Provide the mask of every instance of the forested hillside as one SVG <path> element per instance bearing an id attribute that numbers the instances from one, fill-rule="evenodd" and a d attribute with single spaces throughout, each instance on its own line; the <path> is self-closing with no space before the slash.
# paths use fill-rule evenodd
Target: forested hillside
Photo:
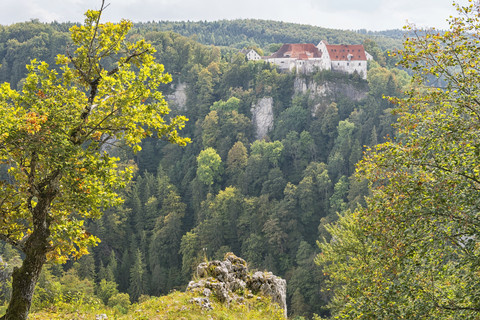
<path id="1" fill-rule="evenodd" d="M 139 30 L 171 31 L 188 37 L 192 37 L 199 42 L 205 44 L 219 46 L 235 47 L 241 49 L 246 46 L 258 46 L 268 52 L 272 44 L 274 49 L 276 45 L 286 43 L 312 43 L 317 44 L 321 40 L 326 40 L 331 43 L 342 44 L 356 44 L 361 43 L 367 39 L 373 40 L 384 50 L 401 46 L 404 34 L 402 30 L 393 30 L 381 32 L 367 32 L 366 30 L 352 31 L 339 30 L 299 24 L 267 20 L 243 19 L 245 20 L 223 20 L 211 22 L 204 21 L 194 22 L 179 22 L 165 21 L 142 23 L 136 25 Z"/>
<path id="2" fill-rule="evenodd" d="M 328 315 L 325 306 L 331 297 L 329 291 L 323 291 L 325 276 L 313 260 L 318 252 L 316 241 L 329 235 L 323 226 L 337 218 L 337 212 L 363 204 L 363 198 L 368 192 L 366 181 L 353 178 L 355 164 L 361 159 L 366 146 L 374 145 L 395 134 L 391 124 L 396 120 L 384 95 L 398 96 L 407 85 L 410 77 L 404 71 L 391 67 L 393 61 L 384 51 L 397 45 L 398 39 L 380 38 L 370 39 L 371 35 L 267 21 L 241 20 L 206 23 L 166 22 L 139 24 L 129 35 L 131 39 L 145 39 L 157 49 L 156 56 L 173 78 L 173 83 L 161 87 L 173 110 L 172 115 L 182 114 L 190 118 L 182 134 L 193 141 L 184 148 L 151 137 L 143 141 L 141 151 L 135 154 L 120 148 L 109 151 L 135 166 L 135 178 L 123 193 L 125 201 L 121 206 L 108 209 L 100 219 L 88 221 L 88 231 L 102 239 L 89 255 L 62 265 L 51 265 L 44 270 L 36 291 L 33 308 L 38 310 L 60 301 L 88 301 L 95 295 L 108 305 L 111 297 L 127 293 L 131 301 L 138 301 L 144 295 L 163 295 L 174 289 L 183 290 L 192 275 L 193 268 L 205 258 L 220 259 L 230 250 L 247 261 L 251 269 L 268 270 L 287 279 L 287 297 L 290 316 Z M 317 42 L 323 39 L 336 43 L 363 43 L 378 61 L 370 63 L 367 82 L 358 76 L 322 71 L 307 75 L 280 72 L 273 66 L 263 62 L 248 62 L 238 48 L 257 46 L 268 50 L 283 42 Z M 30 22 L 0 28 L 0 82 L 7 81 L 20 89 L 28 60 L 34 58 L 53 64 L 53 57 L 68 50 L 67 25 Z M 8 275 L 21 258 L 10 246 L 0 242 L 0 256 L 5 264 L 0 270 L 0 304 L 9 298 Z M 266 136 L 261 134 L 260 110 L 267 110 L 272 116 Z"/>

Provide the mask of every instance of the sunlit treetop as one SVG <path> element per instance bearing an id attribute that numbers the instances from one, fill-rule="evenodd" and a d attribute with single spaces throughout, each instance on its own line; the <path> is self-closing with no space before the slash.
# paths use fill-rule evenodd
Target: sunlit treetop
<path id="1" fill-rule="evenodd" d="M 132 148 L 134 152 L 139 151 L 142 138 L 155 135 L 177 145 L 185 145 L 190 139 L 180 137 L 177 131 L 183 127 L 187 119 L 182 116 L 168 118 L 169 108 L 157 87 L 172 80 L 153 56 L 155 49 L 143 40 L 133 43 L 128 41 L 127 34 L 132 26 L 131 22 L 123 20 L 117 24 L 99 22 L 104 7 L 103 3 L 100 11 L 87 11 L 84 25 L 71 27 L 72 45 L 65 54 L 57 56 L 58 68 L 54 69 L 46 63 L 33 60 L 27 67 L 28 73 L 21 90 L 13 90 L 7 82 L 0 86 L 0 163 L 9 173 L 0 179 L 0 238 L 27 253 L 35 238 L 50 258 L 65 261 L 69 255 L 78 257 L 87 252 L 87 246 L 93 245 L 99 240 L 84 230 L 83 219 L 100 217 L 103 208 L 118 205 L 122 201 L 116 191 L 128 182 L 133 171 L 111 155 L 117 144 L 123 144 Z"/>

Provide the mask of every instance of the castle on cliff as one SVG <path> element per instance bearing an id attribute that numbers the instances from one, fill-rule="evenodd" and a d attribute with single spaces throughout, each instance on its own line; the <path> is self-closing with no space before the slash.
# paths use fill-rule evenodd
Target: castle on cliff
<path id="1" fill-rule="evenodd" d="M 350 74 L 357 73 L 365 80 L 367 76 L 367 61 L 372 59 L 372 56 L 364 49 L 363 45 L 331 45 L 327 42 L 322 40 L 317 46 L 310 44 L 285 44 L 276 52 L 270 56 L 262 57 L 252 49 L 246 53 L 248 60 L 262 60 L 277 65 L 281 70 L 290 71 L 294 69 L 299 73 L 309 73 L 318 70 L 331 70 Z"/>

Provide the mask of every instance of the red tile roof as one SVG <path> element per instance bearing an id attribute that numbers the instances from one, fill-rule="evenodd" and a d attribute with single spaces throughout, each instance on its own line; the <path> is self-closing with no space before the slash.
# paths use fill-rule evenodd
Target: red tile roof
<path id="1" fill-rule="evenodd" d="M 358 60 L 362 60 L 366 61 L 367 59 L 363 45 L 326 45 L 329 54 L 332 61 Z M 350 60 L 349 58 L 350 55 Z"/>
<path id="2" fill-rule="evenodd" d="M 311 44 L 284 44 L 278 51 L 273 54 L 270 58 L 292 58 L 306 60 L 310 58 L 320 58 L 322 54 L 315 45 Z"/>

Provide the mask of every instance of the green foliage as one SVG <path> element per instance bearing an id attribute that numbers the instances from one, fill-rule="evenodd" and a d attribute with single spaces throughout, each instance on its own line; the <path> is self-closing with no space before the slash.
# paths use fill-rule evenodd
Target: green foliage
<path id="1" fill-rule="evenodd" d="M 282 310 L 268 298 L 261 296 L 245 299 L 244 303 L 233 302 L 229 305 L 223 304 L 212 300 L 213 310 L 204 310 L 198 305 L 189 301 L 195 296 L 191 293 L 179 292 L 174 292 L 166 296 L 158 298 L 151 298 L 137 304 L 130 305 L 127 294 L 117 294 L 110 299 L 109 307 L 92 304 L 87 304 L 79 306 L 64 304 L 60 304 L 55 308 L 30 314 L 32 319 L 43 320 L 72 318 L 73 317 L 79 318 L 92 319 L 101 314 L 105 314 L 108 318 L 120 319 L 152 319 L 160 317 L 164 319 L 201 319 L 206 318 L 231 320 L 238 319 L 245 319 L 260 320 L 267 319 L 278 320 L 285 319 Z"/>
<path id="2" fill-rule="evenodd" d="M 329 200 L 331 209 L 331 213 L 334 213 L 332 214 L 343 212 L 347 208 L 346 195 L 347 197 L 349 187 L 347 178 L 343 175 L 334 186 L 334 191 L 332 195 Z"/>
<path id="3" fill-rule="evenodd" d="M 110 298 L 115 295 L 118 294 L 117 284 L 115 282 L 109 281 L 102 279 L 98 285 L 97 284 L 96 292 L 96 296 L 102 300 L 105 305 L 109 302 Z"/>
<path id="4" fill-rule="evenodd" d="M 218 101 L 213 104 L 210 109 L 212 110 L 216 110 L 225 112 L 238 111 L 239 106 L 241 101 L 238 98 L 234 97 L 229 98 L 226 102 L 222 101 Z"/>
<path id="5" fill-rule="evenodd" d="M 393 41 L 372 33 L 357 33 L 265 21 L 244 21 L 157 23 L 137 24 L 125 35 L 127 23 L 114 29 L 125 36 L 125 43 L 143 43 L 150 56 L 161 62 L 174 77 L 172 85 L 160 83 L 159 88 L 171 102 L 170 118 L 184 113 L 192 120 L 185 124 L 184 135 L 192 137 L 193 142 L 184 149 L 161 140 L 155 131 L 142 125 L 134 129 L 146 136 L 133 153 L 128 147 L 111 148 L 108 143 L 120 141 L 113 138 L 105 142 L 102 150 L 118 158 L 116 171 L 132 167 L 132 182 L 113 183 L 117 197 L 126 199 L 113 207 L 103 208 L 100 219 L 86 219 L 82 228 L 103 241 L 89 255 L 52 270 L 52 284 L 59 284 L 50 292 L 61 292 L 62 269 L 69 270 L 72 266 L 80 280 L 96 280 L 95 289 L 117 283 L 120 295 L 130 291 L 132 299 L 142 299 L 142 295 L 162 295 L 175 289 L 183 290 L 195 267 L 206 256 L 212 258 L 234 250 L 256 268 L 270 270 L 286 278 L 289 283 L 287 297 L 293 316 L 311 317 L 313 313 L 328 315 L 323 307 L 329 299 L 329 294 L 318 294 L 325 276 L 313 266 L 315 239 L 326 234 L 324 226 L 338 218 L 334 212 L 356 207 L 368 192 L 365 181 L 349 177 L 363 150 L 363 146 L 385 141 L 384 136 L 395 134 L 390 125 L 396 118 L 390 112 L 391 103 L 381 98 L 387 89 L 396 94 L 407 84 L 404 72 L 390 68 L 395 57 L 387 57 L 383 51 L 401 38 L 393 31 Z M 282 73 L 269 63 L 248 61 L 236 49 L 261 47 L 267 53 L 284 42 L 317 42 L 324 38 L 333 43 L 359 43 L 368 38 L 376 42 L 364 42 L 382 64 L 370 63 L 372 74 L 368 82 L 352 76 L 329 72 L 298 76 L 294 73 Z M 12 87 L 22 89 L 26 82 L 24 66 L 35 55 L 53 66 L 58 51 L 65 53 L 70 24 L 42 24 L 34 22 L 0 28 L 0 80 L 12 80 Z M 273 102 L 274 128 L 260 141 L 255 141 L 255 129 L 252 123 L 252 105 L 260 99 L 272 97 Z M 111 71 L 120 66 L 116 61 L 136 52 L 125 48 L 111 58 L 100 56 L 101 67 Z M 140 80 L 128 82 L 134 71 L 139 71 L 140 56 L 126 61 L 132 65 L 118 82 L 131 83 L 128 88 L 143 88 Z M 297 76 L 310 86 L 333 88 L 326 96 L 319 95 L 315 89 L 301 94 L 294 85 Z M 129 310 L 128 304 L 104 311 L 117 318 Z M 0 254 L 8 264 L 6 276 L 9 280 L 14 263 L 0 245 Z M 7 165 L 0 165 L 0 180 L 10 181 Z M 111 135 L 107 132 L 103 136 L 96 132 L 93 142 L 100 144 Z M 358 101 L 346 95 L 352 90 L 368 98 Z M 110 106 L 125 102 L 115 90 Z M 99 97 L 100 107 L 107 111 L 110 101 Z M 112 35 L 100 42 L 114 44 L 118 37 Z M 141 277 L 131 278 L 134 265 L 142 273 Z M 56 65 L 57 77 L 61 78 L 63 65 Z M 55 307 L 74 308 L 59 300 Z M 205 46 L 198 42 L 221 44 L 226 47 Z M 78 87 L 87 99 L 90 89 Z M 143 104 L 157 103 L 151 95 Z M 26 120 L 43 120 L 40 114 Z M 77 48 L 70 42 L 70 56 Z M 126 187 L 122 192 L 116 189 L 123 183 Z M 137 262 L 139 250 L 144 264 Z M 213 162 L 199 164 L 202 158 Z M 8 279 L 4 292 L 9 295 Z M 118 126 L 127 124 L 120 118 Z M 36 99 L 41 102 L 39 92 Z"/>
<path id="6" fill-rule="evenodd" d="M 223 171 L 223 166 L 222 161 L 220 157 L 213 148 L 207 148 L 201 152 L 197 158 L 197 165 L 198 163 L 197 172 L 197 176 L 201 182 L 209 186 L 213 185 L 215 181 L 219 180 Z"/>
<path id="7" fill-rule="evenodd" d="M 131 304 L 129 295 L 126 293 L 117 293 L 113 295 L 108 299 L 108 303 L 107 305 L 122 314 L 127 314 L 128 311 Z"/>
<path id="8" fill-rule="evenodd" d="M 32 309 L 37 311 L 46 308 L 63 303 L 77 305 L 92 303 L 92 304 L 96 303 L 96 299 L 94 295 L 94 282 L 88 279 L 80 279 L 73 268 L 66 272 L 62 272 L 60 276 L 55 275 L 53 271 L 55 267 L 52 265 L 47 265 L 42 272 L 36 287 L 32 303 Z"/>
<path id="9" fill-rule="evenodd" d="M 218 113 L 213 109 L 205 118 L 202 125 L 202 140 L 204 148 L 213 148 L 216 142 L 219 138 L 219 122 Z"/>
<path id="10" fill-rule="evenodd" d="M 79 278 L 84 279 L 94 280 L 95 278 L 95 263 L 94 259 L 92 255 L 86 255 L 81 257 L 78 261 L 74 263 L 73 267 L 79 277 Z"/>
<path id="11" fill-rule="evenodd" d="M 144 23 L 140 23 L 135 26 L 141 29 L 149 30 L 153 29 L 173 31 L 188 37 L 195 36 L 199 42 L 210 45 L 223 46 L 230 46 L 240 49 L 254 45 L 264 48 L 271 52 L 280 44 L 287 43 L 312 43 L 316 44 L 321 40 L 326 40 L 331 43 L 354 44 L 363 42 L 363 39 L 373 38 L 378 45 L 384 50 L 387 48 L 400 47 L 403 36 L 401 30 L 393 30 L 397 32 L 371 32 L 367 34 L 357 32 L 329 29 L 307 25 L 281 22 L 277 21 L 245 19 L 246 20 L 224 20 L 212 22 L 203 21 L 197 22 L 177 22 L 167 21 Z"/>
<path id="12" fill-rule="evenodd" d="M 260 140 L 256 140 L 251 146 L 251 156 L 257 156 L 265 159 L 274 167 L 278 166 L 279 161 L 281 158 L 284 147 L 281 141 L 268 142 Z"/>
<path id="13" fill-rule="evenodd" d="M 143 136 L 151 134 L 142 127 L 149 126 L 161 135 L 169 135 L 172 142 L 184 144 L 186 140 L 178 138 L 175 128 L 183 125 L 184 118 L 177 118 L 167 126 L 161 116 L 167 113 L 168 109 L 160 93 L 154 90 L 162 83 L 171 78 L 163 73 L 163 67 L 153 62 L 153 57 L 147 53 L 154 49 L 144 42 L 124 45 L 122 41 L 131 24 L 123 21 L 120 25 L 96 24 L 100 13 L 88 12 L 85 26 L 72 28 L 72 40 L 78 47 L 72 57 L 59 56 L 57 61 L 62 67 L 61 75 L 50 69 L 47 64 L 33 61 L 29 68 L 30 72 L 21 93 L 13 90 L 6 84 L 2 85 L 2 108 L 1 137 L 4 147 L 1 152 L 2 159 L 10 164 L 9 174 L 16 184 L 25 186 L 24 195 L 16 193 L 13 197 L 11 185 L 2 182 L 2 198 L 9 199 L 1 208 L 6 229 L 2 231 L 3 238 L 13 242 L 26 241 L 36 228 L 29 223 L 18 224 L 19 219 L 28 220 L 30 209 L 34 211 L 37 205 L 33 198 L 42 199 L 39 191 L 44 187 L 36 185 L 56 182 L 62 189 L 57 192 L 63 195 L 49 207 L 51 217 L 53 246 L 50 250 L 52 257 L 60 258 L 67 253 L 81 255 L 85 252 L 83 246 L 95 243 L 95 238 L 83 236 L 81 220 L 64 218 L 70 214 L 65 208 L 71 208 L 78 216 L 95 217 L 100 215 L 99 207 L 118 204 L 118 199 L 113 189 L 121 186 L 130 171 L 116 169 L 116 159 L 98 151 L 112 137 L 125 140 L 130 145 L 137 146 Z M 105 56 L 126 52 L 126 58 L 121 58 L 118 66 L 110 72 L 101 69 L 100 64 Z M 88 96 L 78 88 L 93 86 L 93 95 Z M 98 60 L 92 61 L 90 52 L 92 43 L 98 48 L 95 54 Z M 134 66 L 140 67 L 138 78 L 130 69 Z M 14 208 L 16 203 L 22 203 L 14 215 L 10 208 Z M 141 103 L 150 97 L 157 101 L 149 104 Z M 59 233 L 64 228 L 70 231 L 66 234 Z M 50 180 L 39 180 L 43 176 Z M 75 249 L 73 243 L 81 247 Z M 19 149 L 18 144 L 26 146 Z"/>
<path id="14" fill-rule="evenodd" d="M 55 64 L 55 58 L 58 52 L 64 52 L 69 41 L 68 33 L 58 29 L 53 25 L 44 24 L 34 20 L 29 22 L 15 24 L 7 27 L 0 28 L 0 82 L 10 82 L 15 88 L 20 80 L 25 77 L 25 66 L 34 57 L 40 60 L 45 61 L 51 65 Z"/>
<path id="15" fill-rule="evenodd" d="M 164 198 L 160 214 L 155 223 L 155 227 L 152 231 L 153 235 L 150 241 L 149 252 L 149 266 L 152 278 L 150 285 L 150 292 L 153 294 L 166 293 L 168 289 L 179 285 L 183 279 L 179 268 L 178 267 L 181 263 L 181 257 L 179 253 L 183 227 L 183 219 L 185 215 L 186 205 L 182 203 L 179 195 L 172 189 Z"/>
<path id="16" fill-rule="evenodd" d="M 480 167 L 478 152 L 479 131 L 478 74 L 478 36 L 480 3 L 472 1 L 466 7 L 457 6 L 460 16 L 450 20 L 450 29 L 444 33 L 415 30 L 416 36 L 405 40 L 405 49 L 399 53 L 403 65 L 414 72 L 411 89 L 404 99 L 391 99 L 398 105 L 395 111 L 399 116 L 397 139 L 387 141 L 370 150 L 359 166 L 359 176 L 369 180 L 371 195 L 367 200 L 366 207 L 342 213 L 338 222 L 327 227 L 333 240 L 319 244 L 323 253 L 316 258 L 328 275 L 335 295 L 330 305 L 334 317 L 345 317 L 359 319 L 425 318 L 446 319 L 475 319 L 479 317 L 478 281 L 479 263 L 477 218 L 478 214 Z M 444 89 L 426 85 L 432 77 L 443 79 L 447 85 Z"/>
<path id="17" fill-rule="evenodd" d="M 384 67 L 380 67 L 374 60 L 370 66 L 367 77 L 370 89 L 370 94 L 378 97 L 387 96 L 396 96 L 400 94 L 400 90 L 404 89 L 408 84 L 410 80 L 409 75 L 405 71 L 397 69 L 388 69 Z"/>
<path id="18" fill-rule="evenodd" d="M 247 150 L 245 146 L 241 141 L 237 141 L 229 151 L 228 153 L 226 166 L 227 165 L 226 173 L 233 176 L 242 172 L 242 170 L 246 167 L 248 159 L 248 155 Z"/>
<path id="19" fill-rule="evenodd" d="M 146 290 L 147 283 L 146 280 L 146 272 L 144 260 L 142 253 L 138 248 L 134 257 L 133 264 L 130 269 L 130 277 L 129 294 L 133 302 L 134 301 L 138 301 L 138 299 Z"/>
<path id="20" fill-rule="evenodd" d="M 235 141 L 241 141 L 246 144 L 251 136 L 252 127 L 251 121 L 244 115 L 235 110 L 239 105 L 235 103 L 237 106 L 230 111 L 225 108 L 216 108 L 207 115 L 205 117 L 202 124 L 202 140 L 204 148 L 215 148 L 222 158 L 227 157 L 227 152 L 231 149 Z M 228 100 L 239 100 L 233 97 Z M 215 104 L 224 102 L 216 102 Z"/>
<path id="21" fill-rule="evenodd" d="M 73 49 L 65 55 L 57 55 L 58 71 L 49 67 L 47 63 L 34 60 L 27 66 L 28 74 L 20 91 L 13 90 L 7 82 L 0 85 L 0 163 L 8 168 L 8 179 L 0 180 L 0 215 L 2 222 L 0 229 L 0 239 L 14 245 L 26 254 L 21 268 L 14 272 L 12 301 L 6 317 L 24 317 L 28 312 L 31 294 L 42 266 L 47 259 L 65 262 L 69 256 L 79 257 L 87 253 L 87 247 L 97 244 L 99 239 L 85 231 L 84 219 L 100 218 L 103 208 L 121 204 L 117 189 L 125 186 L 132 173 L 130 166 L 118 166 L 119 159 L 108 154 L 105 148 L 116 141 L 123 142 L 135 151 L 142 149 L 139 145 L 142 139 L 155 133 L 173 143 L 185 145 L 190 139 L 178 137 L 177 129 L 183 128 L 186 117 L 172 117 L 168 123 L 165 118 L 170 110 L 158 89 L 160 85 L 170 81 L 170 75 L 164 73 L 163 66 L 155 62 L 152 54 L 155 50 L 143 40 L 133 43 L 126 41 L 126 36 L 132 25 L 128 20 L 116 24 L 99 22 L 104 2 L 100 11 L 87 11 L 84 25 L 74 26 L 70 29 Z M 109 71 L 103 67 L 109 58 L 116 58 L 117 62 Z"/>
<path id="22" fill-rule="evenodd" d="M 309 114 L 310 113 L 307 107 L 302 105 L 294 104 L 293 106 L 288 108 L 281 113 L 275 126 L 275 129 L 273 135 L 276 139 L 283 139 L 288 133 L 292 131 L 301 132 L 308 126 Z"/>
<path id="23" fill-rule="evenodd" d="M 180 252 L 182 255 L 182 272 L 187 275 L 191 274 L 201 260 L 202 260 L 201 253 L 200 253 L 202 248 L 199 246 L 198 235 L 193 232 L 187 232 L 182 238 Z"/>
<path id="24" fill-rule="evenodd" d="M 199 236 L 198 241 L 201 248 L 207 248 L 208 252 L 219 256 L 224 249 L 220 250 L 222 246 L 229 246 L 231 251 L 238 251 L 239 247 L 238 242 L 237 225 L 236 221 L 243 212 L 244 200 L 238 189 L 230 186 L 219 192 L 216 196 L 209 196 L 202 204 L 201 217 L 201 221 L 194 230 Z"/>

